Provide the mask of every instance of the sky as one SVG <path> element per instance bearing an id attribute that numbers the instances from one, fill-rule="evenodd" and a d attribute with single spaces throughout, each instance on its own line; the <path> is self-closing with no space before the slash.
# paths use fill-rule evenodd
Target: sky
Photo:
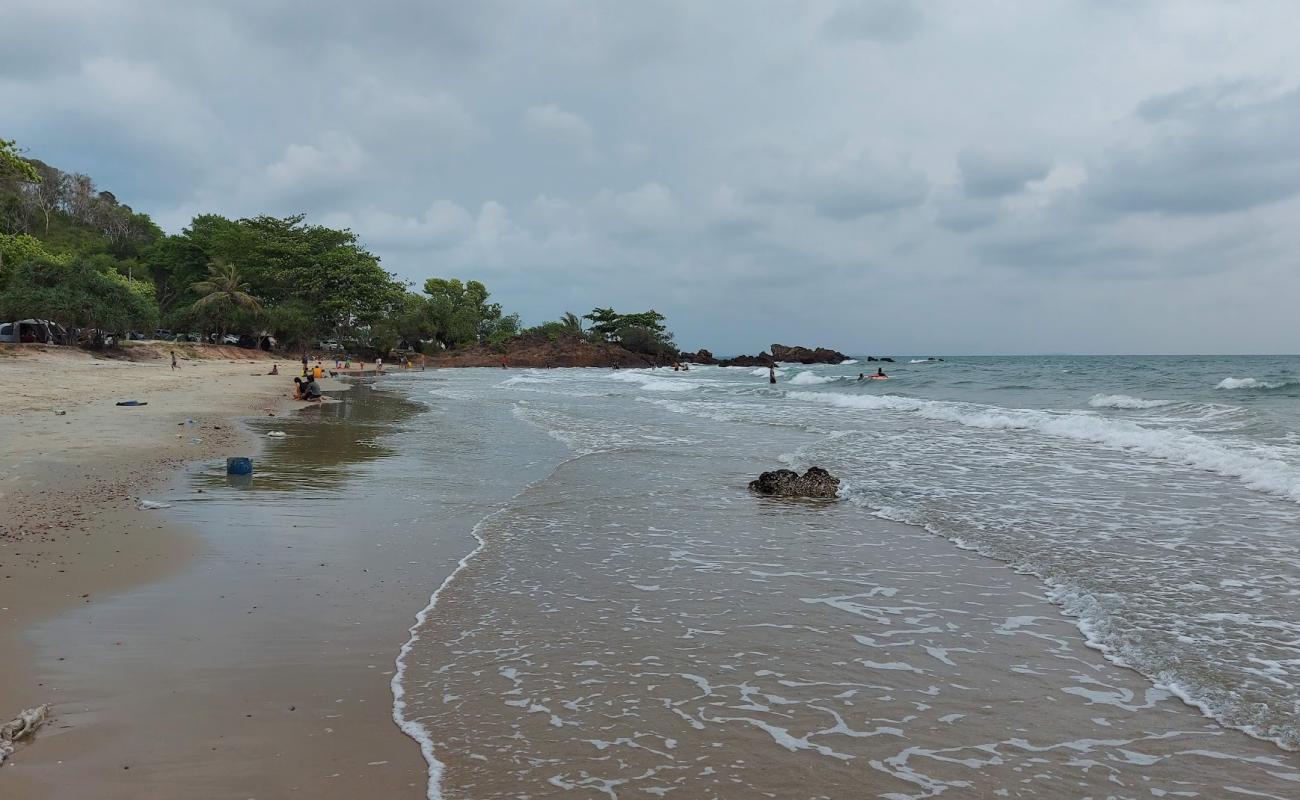
<path id="1" fill-rule="evenodd" d="M 353 229 L 392 273 L 418 286 L 432 276 L 482 280 L 497 300 L 531 324 L 599 306 L 664 312 L 682 347 L 753 353 L 774 342 L 829 346 L 854 354 L 1146 353 L 1300 353 L 1300 3 L 1239 0 L 805 0 L 418 2 L 195 0 L 6 0 L 0 32 L 0 135 L 63 170 L 83 172 L 173 233 L 198 213 L 306 215 L 313 222 Z"/>

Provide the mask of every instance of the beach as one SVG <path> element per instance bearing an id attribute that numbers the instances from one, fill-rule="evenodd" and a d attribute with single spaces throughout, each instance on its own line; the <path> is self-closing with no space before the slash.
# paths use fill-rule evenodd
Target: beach
<path id="1" fill-rule="evenodd" d="M 424 770 L 417 751 L 391 723 L 389 681 L 366 668 L 392 660 L 387 653 L 365 654 L 366 637 L 389 646 L 408 624 L 396 614 L 388 631 L 351 625 L 337 640 L 355 659 L 331 651 L 327 668 L 304 675 L 299 664 L 320 659 L 316 649 L 299 639 L 294 621 L 275 616 L 259 630 L 272 640 L 298 643 L 289 664 L 248 661 L 229 671 L 218 656 L 181 668 L 181 641 L 139 613 L 120 624 L 105 613 L 115 600 L 213 561 L 212 544 L 163 510 L 140 510 L 136 498 L 160 502 L 172 495 L 189 468 L 223 471 L 225 456 L 257 454 L 260 436 L 241 421 L 253 418 L 291 427 L 297 404 L 287 398 L 297 363 L 230 348 L 201 348 L 175 372 L 165 356 L 136 361 L 95 358 L 77 351 L 24 347 L 0 353 L 0 371 L 10 402 L 0 415 L 0 438 L 11 468 L 0 481 L 5 513 L 0 545 L 0 708 L 6 719 L 25 708 L 52 703 L 52 720 L 38 733 L 38 746 L 24 747 L 0 771 L 0 791 L 9 798 L 284 796 L 280 777 L 307 792 L 345 792 L 369 787 L 421 795 Z M 181 588 L 187 635 L 211 641 L 219 652 L 234 652 L 221 637 L 243 638 L 247 632 L 212 614 L 210 599 Z M 223 579 L 230 595 L 272 609 L 278 576 L 237 570 Z M 337 749 L 319 746 L 320 723 L 344 698 L 351 704 Z M 346 385 L 326 380 L 326 394 L 338 394 Z M 275 362 L 280 364 L 280 377 L 264 375 Z M 116 407 L 129 398 L 149 405 Z M 389 769 L 363 766 L 381 760 Z"/>
<path id="2" fill-rule="evenodd" d="M 1296 524 L 1292 358 L 1105 362 L 1116 377 L 1096 392 L 1097 360 L 1002 359 L 899 362 L 887 382 L 856 381 L 857 365 L 781 365 L 775 387 L 764 369 L 709 367 L 673 370 L 404 370 L 325 384 L 329 403 L 305 408 L 284 398 L 289 377 L 265 378 L 269 360 L 189 362 L 174 376 L 165 362 L 107 363 L 78 354 L 0 360 L 0 369 L 34 387 L 3 429 L 24 467 L 4 495 L 28 510 L 19 539 L 6 529 L 3 594 L 7 712 L 49 701 L 54 719 L 0 771 L 5 797 L 727 797 L 925 797 L 1292 796 L 1300 782 L 1291 694 L 1295 597 L 1300 585 L 1291 534 Z M 760 470 L 819 464 L 841 477 L 840 500 L 828 503 L 754 498 L 745 486 Z M 57 404 L 60 380 L 77 387 L 98 378 L 98 390 L 81 404 Z M 224 475 L 228 454 L 254 455 L 252 480 Z M 137 496 L 170 506 L 141 512 Z M 115 407 L 128 394 L 149 406 Z"/>

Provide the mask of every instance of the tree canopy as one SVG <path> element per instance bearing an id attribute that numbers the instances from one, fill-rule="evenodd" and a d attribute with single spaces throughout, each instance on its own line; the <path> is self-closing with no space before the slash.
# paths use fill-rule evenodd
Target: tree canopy
<path id="1" fill-rule="evenodd" d="M 518 314 L 506 313 L 481 281 L 432 276 L 416 291 L 387 271 L 353 231 L 309 223 L 304 215 L 229 218 L 216 214 L 198 214 L 179 234 L 167 235 L 145 214 L 136 212 L 81 173 L 66 173 L 39 160 L 24 157 L 14 141 L 0 140 L 0 316 L 48 318 L 68 325 L 113 331 L 148 330 L 158 323 L 184 333 L 232 332 L 257 336 L 270 332 L 284 346 L 305 348 L 328 339 L 356 349 L 404 347 L 426 351 L 481 344 L 500 349 L 525 331 Z M 598 307 L 581 318 L 571 312 L 527 332 L 542 331 L 548 338 L 583 337 L 658 356 L 676 352 L 662 315 L 653 310 L 626 314 Z"/>

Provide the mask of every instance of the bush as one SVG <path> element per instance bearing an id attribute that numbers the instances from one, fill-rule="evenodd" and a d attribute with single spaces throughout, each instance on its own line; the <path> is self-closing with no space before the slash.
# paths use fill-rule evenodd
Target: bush
<path id="1" fill-rule="evenodd" d="M 31 318 L 51 319 L 67 326 L 101 329 L 120 333 L 132 330 L 151 330 L 157 325 L 158 311 L 151 284 L 143 281 L 131 281 L 114 270 L 110 257 L 82 257 L 72 259 L 67 265 L 51 258 L 32 258 L 15 265 L 0 296 L 0 315 L 10 319 Z"/>
<path id="2" fill-rule="evenodd" d="M 623 348 L 636 353 L 654 356 L 672 356 L 677 353 L 677 349 L 672 340 L 671 334 L 664 334 L 643 326 L 635 325 L 630 325 L 618 329 L 616 335 L 619 343 Z"/>

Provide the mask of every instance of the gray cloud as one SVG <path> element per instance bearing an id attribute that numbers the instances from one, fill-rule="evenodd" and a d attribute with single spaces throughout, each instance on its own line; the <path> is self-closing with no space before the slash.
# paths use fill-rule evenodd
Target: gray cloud
<path id="1" fill-rule="evenodd" d="M 1198 0 L 1174 4 L 893 2 L 674 0 L 637 4 L 576 0 L 452 2 L 289 2 L 9 0 L 0 30 L 0 134 L 61 169 L 81 171 L 174 231 L 199 212 L 296 214 L 355 229 L 391 270 L 416 283 L 433 274 L 480 278 L 530 322 L 603 304 L 664 310 L 685 345 L 749 351 L 778 339 L 894 352 L 1023 348 L 1027 336 L 1046 349 L 1300 350 L 1284 299 L 1300 295 L 1292 254 L 1300 247 L 1300 71 L 1292 39 L 1300 10 L 1286 0 L 1257 0 L 1248 7 Z M 1232 296 L 1211 325 L 1201 299 Z"/>
<path id="2" fill-rule="evenodd" d="M 925 16 L 913 0 L 854 0 L 837 8 L 826 20 L 823 26 L 823 34 L 831 40 L 870 40 L 880 42 L 897 42 L 911 38 L 921 31 L 925 23 Z"/>
<path id="3" fill-rule="evenodd" d="M 1103 161 L 1084 189 L 1088 200 L 1097 209 L 1106 213 L 1160 213 L 1174 215 L 1207 215 L 1245 210 L 1300 194 L 1300 88 L 1259 98 L 1249 82 L 1214 86 L 1198 86 L 1149 98 L 1138 107 L 1138 117 L 1157 126 L 1151 143 L 1139 148 L 1122 148 Z"/>
<path id="4" fill-rule="evenodd" d="M 1045 178 L 1052 166 L 1049 160 L 1022 153 L 995 153 L 984 151 L 964 150 L 958 156 L 958 165 L 964 190 L 969 195 L 975 197 L 996 197 L 1020 192 L 1029 182 Z"/>

